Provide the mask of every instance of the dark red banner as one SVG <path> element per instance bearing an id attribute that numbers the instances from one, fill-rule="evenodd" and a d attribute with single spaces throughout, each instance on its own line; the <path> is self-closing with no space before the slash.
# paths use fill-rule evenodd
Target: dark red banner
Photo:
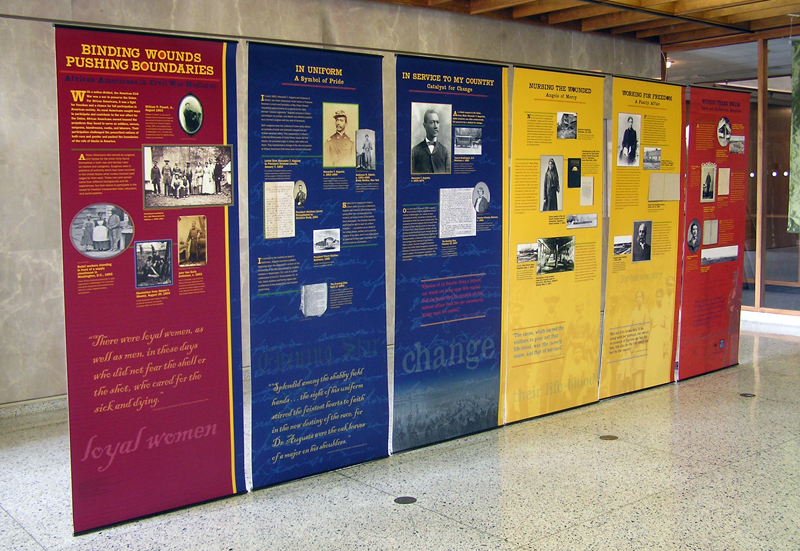
<path id="1" fill-rule="evenodd" d="M 63 253 L 74 526 L 76 532 L 244 491 L 237 226 L 235 200 L 235 44 L 149 35 L 56 28 Z"/>
<path id="2" fill-rule="evenodd" d="M 750 99 L 748 94 L 692 87 L 690 96 L 688 170 L 685 223 L 683 288 L 681 322 L 679 372 L 680 379 L 698 375 L 738 363 L 739 327 L 743 268 L 748 170 Z"/>

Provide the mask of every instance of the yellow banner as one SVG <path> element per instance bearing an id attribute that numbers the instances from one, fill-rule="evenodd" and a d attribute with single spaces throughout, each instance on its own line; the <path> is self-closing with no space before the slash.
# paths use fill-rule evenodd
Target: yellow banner
<path id="1" fill-rule="evenodd" d="M 508 267 L 504 368 L 505 378 L 500 399 L 505 405 L 507 423 L 596 401 L 599 354 L 601 278 L 602 260 L 603 78 L 515 68 L 512 109 L 512 169 L 509 210 L 506 227 L 508 234 L 504 265 Z"/>
<path id="2" fill-rule="evenodd" d="M 681 162 L 684 146 L 683 116 L 684 88 L 672 85 L 615 78 L 613 88 L 613 130 L 610 139 L 613 154 L 604 331 L 600 386 L 601 399 L 669 382 L 673 373 L 672 359 L 676 296 L 676 272 L 679 252 L 678 241 L 682 208 Z"/>

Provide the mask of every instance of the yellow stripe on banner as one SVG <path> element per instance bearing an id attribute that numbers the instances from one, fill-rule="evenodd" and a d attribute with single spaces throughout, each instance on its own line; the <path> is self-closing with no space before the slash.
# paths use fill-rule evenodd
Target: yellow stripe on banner
<path id="1" fill-rule="evenodd" d="M 233 494 L 237 494 L 236 473 L 234 417 L 233 384 L 232 335 L 231 318 L 230 240 L 228 209 L 232 207 L 224 207 L 225 260 L 226 280 L 226 310 L 228 369 L 229 399 L 229 411 L 231 463 L 232 489 Z M 227 126 L 227 56 L 227 43 L 223 42 L 222 55 L 222 73 L 223 77 L 222 88 L 223 134 L 223 143 L 228 145 Z M 232 179 L 231 184 L 231 194 L 234 188 Z"/>

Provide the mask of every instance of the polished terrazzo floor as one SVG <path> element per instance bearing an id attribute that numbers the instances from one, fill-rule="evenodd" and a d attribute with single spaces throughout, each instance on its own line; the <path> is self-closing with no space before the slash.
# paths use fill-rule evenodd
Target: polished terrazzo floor
<path id="1" fill-rule="evenodd" d="M 63 409 L 0 420 L 0 549 L 143 549 L 432 550 L 512 549 L 527 550 L 601 549 L 800 550 L 800 339 L 743 333 L 739 366 L 715 373 L 434 446 L 259 491 L 113 527 L 78 537 L 72 536 L 67 426 Z M 415 504 L 395 504 L 397 496 L 416 496 Z M 618 435 L 618 440 L 600 440 L 600 435 Z"/>

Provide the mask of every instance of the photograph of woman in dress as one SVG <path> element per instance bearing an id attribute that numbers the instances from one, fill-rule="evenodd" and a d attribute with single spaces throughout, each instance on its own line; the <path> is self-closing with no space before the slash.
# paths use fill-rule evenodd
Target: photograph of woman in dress
<path id="1" fill-rule="evenodd" d="M 541 156 L 541 167 L 547 167 L 542 174 L 541 183 L 541 196 L 542 198 L 541 211 L 558 211 L 562 210 L 560 176 L 560 172 L 563 172 L 563 156 Z"/>

